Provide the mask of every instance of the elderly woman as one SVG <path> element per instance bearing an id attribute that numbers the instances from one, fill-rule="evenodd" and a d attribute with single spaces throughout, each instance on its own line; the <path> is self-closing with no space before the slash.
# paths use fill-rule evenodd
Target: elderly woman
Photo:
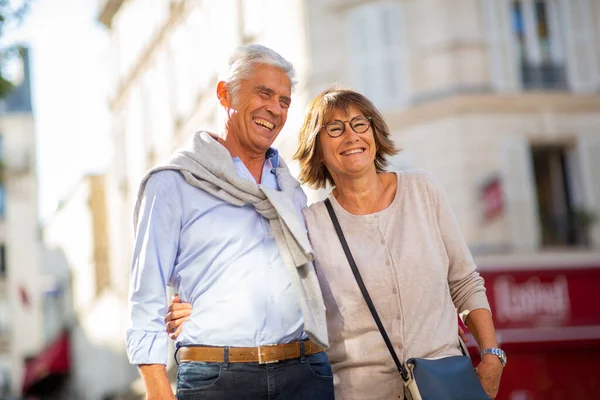
<path id="1" fill-rule="evenodd" d="M 366 97 L 351 90 L 329 90 L 318 95 L 309 106 L 300 134 L 300 145 L 294 157 L 300 162 L 300 180 L 314 188 L 325 188 L 328 183 L 333 187 L 329 198 L 369 293 L 400 359 L 405 361 L 411 357 L 436 358 L 461 354 L 457 338 L 457 308 L 482 349 L 497 348 L 495 333 L 482 279 L 479 275 L 440 185 L 431 174 L 424 171 L 385 172 L 386 156 L 396 153 L 388 128 L 380 113 Z M 364 301 L 323 202 L 318 202 L 303 211 L 316 257 L 316 268 L 326 304 L 330 347 L 327 352 L 333 368 L 336 397 L 342 399 L 403 399 L 403 385 L 393 361 Z M 483 356 L 477 370 L 485 390 L 492 397 L 496 395 L 502 368 L 501 360 L 492 354 Z"/>
<path id="2" fill-rule="evenodd" d="M 309 105 L 300 134 L 299 147 L 294 157 L 300 162 L 300 181 L 314 188 L 333 187 L 329 198 L 369 293 L 397 354 L 403 362 L 413 357 L 432 358 L 459 355 L 457 309 L 481 349 L 497 349 L 497 342 L 483 280 L 479 275 L 440 185 L 430 173 L 423 171 L 386 172 L 386 156 L 397 153 L 387 126 L 380 113 L 366 97 L 351 90 L 333 89 L 319 94 Z M 324 203 L 319 201 L 303 211 L 316 259 L 315 265 L 326 304 L 330 347 L 327 351 L 334 373 L 335 394 L 337 399 L 404 399 L 404 386 L 392 358 L 361 294 Z M 476 370 L 488 396 L 496 397 L 504 360 L 493 354 L 484 354 Z"/>

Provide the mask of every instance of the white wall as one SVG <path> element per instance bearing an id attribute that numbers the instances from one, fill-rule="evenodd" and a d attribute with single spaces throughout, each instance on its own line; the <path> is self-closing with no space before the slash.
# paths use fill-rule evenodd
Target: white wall
<path id="1" fill-rule="evenodd" d="M 45 338 L 42 321 L 42 308 L 41 277 L 39 269 L 39 242 L 37 195 L 37 185 L 35 171 L 35 143 L 33 119 L 31 114 L 15 114 L 1 116 L 0 122 L 0 132 L 3 136 L 6 168 L 6 214 L 4 223 L 7 264 L 8 297 L 11 316 L 11 335 L 10 346 L 12 366 L 11 371 L 12 393 L 20 393 L 20 383 L 22 379 L 25 357 L 36 355 L 43 347 Z M 29 304 L 22 302 L 22 293 L 26 293 Z"/>
<path id="2" fill-rule="evenodd" d="M 90 400 L 101 400 L 111 393 L 124 392 L 138 375 L 136 368 L 130 365 L 127 359 L 125 349 L 125 305 L 121 296 L 113 288 L 109 288 L 98 294 L 95 273 L 94 236 L 91 203 L 92 192 L 89 177 L 84 177 L 71 192 L 44 227 L 44 242 L 49 251 L 56 253 L 55 262 L 64 264 L 59 269 L 68 269 L 72 278 L 71 303 L 66 306 L 72 309 L 71 355 L 72 361 L 71 385 L 80 396 Z"/>
<path id="3" fill-rule="evenodd" d="M 473 113 L 438 119 L 400 130 L 392 128 L 396 142 L 404 149 L 405 157 L 410 160 L 404 167 L 429 169 L 438 177 L 444 186 L 467 242 L 475 249 L 508 249 L 519 252 L 534 252 L 539 250 L 541 236 L 538 219 L 537 203 L 530 151 L 530 143 L 574 143 L 581 154 L 577 162 L 581 169 L 582 187 L 586 205 L 598 213 L 600 178 L 597 172 L 599 155 L 597 126 L 600 126 L 600 113 L 574 114 L 567 113 L 555 114 L 549 119 L 538 113 L 500 114 Z M 490 222 L 484 221 L 479 189 L 482 182 L 492 176 L 501 176 L 505 203 L 503 217 Z M 592 240 L 596 247 L 600 246 L 599 238 L 595 235 Z M 598 223 L 593 232 L 597 236 Z"/>

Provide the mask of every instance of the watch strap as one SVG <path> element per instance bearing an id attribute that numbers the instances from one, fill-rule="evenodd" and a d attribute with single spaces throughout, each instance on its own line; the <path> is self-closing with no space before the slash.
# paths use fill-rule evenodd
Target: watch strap
<path id="1" fill-rule="evenodd" d="M 507 360 L 505 352 L 502 349 L 498 348 L 487 348 L 483 350 L 482 350 L 480 354 L 482 358 L 485 354 L 492 354 L 498 357 L 500 360 L 503 367 L 506 365 Z"/>

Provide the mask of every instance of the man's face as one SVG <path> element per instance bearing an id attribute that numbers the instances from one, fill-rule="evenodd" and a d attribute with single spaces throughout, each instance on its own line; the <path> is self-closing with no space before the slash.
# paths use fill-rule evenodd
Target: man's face
<path id="1" fill-rule="evenodd" d="M 287 74 L 278 68 L 270 65 L 260 65 L 254 68 L 254 73 L 249 79 L 242 81 L 235 100 L 228 94 L 231 112 L 227 125 L 228 135 L 233 135 L 241 151 L 251 154 L 264 154 L 273 143 L 286 122 L 288 110 L 291 103 L 291 83 Z"/>

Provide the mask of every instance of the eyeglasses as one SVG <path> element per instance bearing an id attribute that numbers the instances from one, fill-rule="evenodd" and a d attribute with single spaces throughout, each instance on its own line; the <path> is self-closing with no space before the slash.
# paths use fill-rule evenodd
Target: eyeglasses
<path id="1" fill-rule="evenodd" d="M 321 126 L 330 137 L 335 138 L 341 136 L 345 131 L 345 123 L 348 122 L 351 129 L 355 132 L 359 134 L 366 132 L 369 128 L 371 123 L 372 118 L 368 116 L 357 116 L 348 121 L 335 120 Z"/>

